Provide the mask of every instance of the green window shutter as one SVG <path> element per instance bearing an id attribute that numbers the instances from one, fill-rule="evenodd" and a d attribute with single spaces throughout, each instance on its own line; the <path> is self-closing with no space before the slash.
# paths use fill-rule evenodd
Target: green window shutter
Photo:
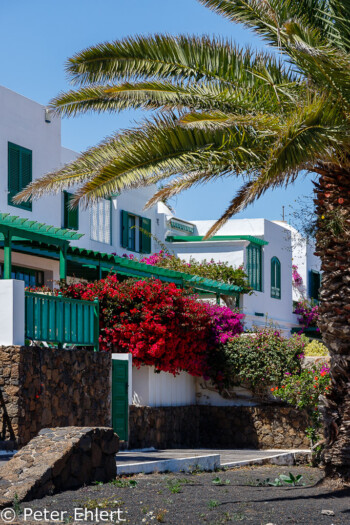
<path id="1" fill-rule="evenodd" d="M 21 154 L 21 189 L 24 189 L 31 181 L 32 183 L 32 153 L 31 151 L 22 149 Z"/>
<path id="2" fill-rule="evenodd" d="M 262 291 L 262 253 L 261 246 L 258 246 L 251 243 L 247 248 L 247 268 L 248 278 L 250 285 L 254 290 L 258 291 Z"/>
<path id="3" fill-rule="evenodd" d="M 122 247 L 127 249 L 128 247 L 128 212 L 127 212 L 123 210 L 121 212 L 121 245 Z"/>
<path id="4" fill-rule="evenodd" d="M 278 259 L 277 269 L 277 273 L 276 286 L 279 292 L 278 291 L 279 295 L 278 298 L 281 298 L 281 265 L 279 260 Z"/>
<path id="5" fill-rule="evenodd" d="M 151 253 L 151 234 L 151 224 L 151 220 L 147 218 L 141 217 L 140 218 L 140 252 L 148 254 Z"/>
<path id="6" fill-rule="evenodd" d="M 281 297 L 281 265 L 279 260 L 276 256 L 271 259 L 271 297 L 274 298 L 280 299 Z"/>
<path id="7" fill-rule="evenodd" d="M 73 194 L 70 193 L 65 191 L 64 194 L 64 227 L 69 229 L 78 230 L 79 226 L 79 210 L 78 208 L 70 209 L 69 206 L 70 201 L 73 197 Z"/>
<path id="8" fill-rule="evenodd" d="M 313 270 L 311 270 L 310 275 L 310 296 L 312 299 L 319 300 L 319 292 L 321 284 L 321 276 L 320 272 Z"/>
<path id="9" fill-rule="evenodd" d="M 8 199 L 8 204 L 13 204 L 12 199 L 20 190 L 20 153 L 19 148 L 14 145 L 9 143 L 8 146 L 8 192 L 9 190 Z"/>
<path id="10" fill-rule="evenodd" d="M 32 203 L 28 202 L 22 203 L 18 205 L 13 202 L 13 197 L 28 185 L 32 180 L 32 151 L 9 142 L 8 147 L 8 204 L 14 206 L 30 210 L 32 209 Z"/>

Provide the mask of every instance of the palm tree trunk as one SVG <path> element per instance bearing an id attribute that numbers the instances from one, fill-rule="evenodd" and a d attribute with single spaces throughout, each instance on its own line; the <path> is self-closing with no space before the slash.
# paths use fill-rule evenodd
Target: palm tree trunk
<path id="1" fill-rule="evenodd" d="M 331 372 L 332 388 L 330 393 L 322 402 L 321 412 L 323 417 L 326 443 L 323 457 L 326 469 L 326 475 L 330 477 L 339 477 L 343 480 L 350 480 L 350 171 L 334 164 L 321 164 L 316 171 L 320 174 L 319 182 L 315 184 L 316 188 L 315 192 L 317 197 L 315 201 L 318 218 L 318 227 L 316 237 L 316 254 L 320 256 L 322 264 L 322 285 L 320 297 L 319 318 L 319 327 L 322 333 L 323 340 L 329 350 L 331 358 Z"/>

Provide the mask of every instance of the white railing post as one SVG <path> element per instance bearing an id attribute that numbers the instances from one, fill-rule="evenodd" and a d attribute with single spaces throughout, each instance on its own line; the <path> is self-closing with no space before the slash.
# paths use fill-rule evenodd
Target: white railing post
<path id="1" fill-rule="evenodd" d="M 25 294 L 24 281 L 9 279 L 0 279 L 0 345 L 6 346 L 17 345 L 21 346 L 24 345 L 25 339 Z"/>

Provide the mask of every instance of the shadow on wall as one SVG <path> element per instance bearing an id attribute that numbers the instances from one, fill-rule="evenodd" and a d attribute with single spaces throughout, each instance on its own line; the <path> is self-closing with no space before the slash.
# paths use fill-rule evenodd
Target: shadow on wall
<path id="1" fill-rule="evenodd" d="M 235 448 L 275 449 L 284 448 L 309 448 L 309 441 L 304 431 L 310 423 L 306 414 L 293 408 L 277 406 L 263 405 L 257 407 L 237 406 L 210 406 L 204 405 L 165 407 L 156 408 L 144 406 L 135 406 L 131 405 L 129 415 L 129 449 L 151 447 L 160 448 L 193 448 L 193 447 L 230 449 Z"/>

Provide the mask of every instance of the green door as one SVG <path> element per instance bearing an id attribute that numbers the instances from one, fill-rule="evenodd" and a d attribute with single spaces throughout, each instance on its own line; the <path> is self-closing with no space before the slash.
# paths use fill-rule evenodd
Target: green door
<path id="1" fill-rule="evenodd" d="M 112 359 L 112 425 L 114 430 L 118 435 L 120 440 L 128 441 L 128 360 Z"/>

